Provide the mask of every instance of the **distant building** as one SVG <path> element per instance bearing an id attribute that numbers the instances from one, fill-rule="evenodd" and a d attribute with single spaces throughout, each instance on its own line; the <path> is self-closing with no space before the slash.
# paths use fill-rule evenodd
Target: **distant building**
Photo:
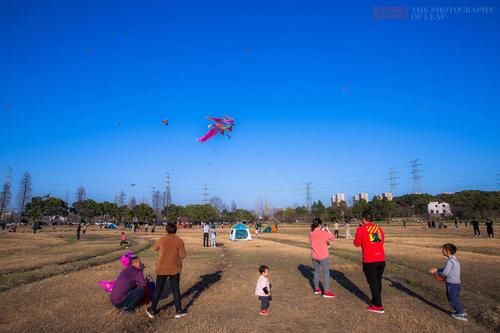
<path id="1" fill-rule="evenodd" d="M 334 205 L 338 205 L 346 201 L 345 198 L 345 194 L 343 193 L 338 193 L 331 197 L 331 202 L 332 206 Z"/>
<path id="2" fill-rule="evenodd" d="M 355 204 L 359 202 L 361 200 L 366 200 L 364 201 L 369 202 L 369 197 L 367 192 L 362 192 L 358 194 L 353 196 L 353 204 Z"/>
<path id="3" fill-rule="evenodd" d="M 430 202 L 428 205 L 428 213 L 432 215 L 432 214 L 443 215 L 452 215 L 451 209 L 449 204 L 444 202 L 441 203 L 437 202 Z"/>
<path id="4" fill-rule="evenodd" d="M 382 197 L 387 199 L 388 201 L 392 201 L 393 199 L 393 194 L 390 192 L 384 192 L 382 195 Z"/>

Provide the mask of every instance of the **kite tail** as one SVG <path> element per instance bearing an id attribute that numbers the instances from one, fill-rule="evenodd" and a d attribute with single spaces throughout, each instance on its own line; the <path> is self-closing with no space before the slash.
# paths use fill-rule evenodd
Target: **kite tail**
<path id="1" fill-rule="evenodd" d="M 205 142 L 214 137 L 220 131 L 216 128 L 213 128 L 210 130 L 204 135 L 198 139 L 198 142 Z"/>

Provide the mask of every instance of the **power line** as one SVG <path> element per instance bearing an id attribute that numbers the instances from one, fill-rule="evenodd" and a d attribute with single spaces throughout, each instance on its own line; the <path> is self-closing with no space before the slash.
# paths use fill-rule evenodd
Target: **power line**
<path id="1" fill-rule="evenodd" d="M 311 190 L 312 182 L 307 182 L 306 184 L 305 182 L 306 188 L 306 207 L 308 211 L 309 211 L 311 207 L 312 197 Z"/>
<path id="2" fill-rule="evenodd" d="M 420 163 L 420 159 L 416 159 L 410 161 L 412 169 L 411 171 L 413 182 L 413 193 L 416 194 L 421 193 L 421 181 L 422 177 L 421 175 L 421 171 L 420 167 L 423 165 Z"/>
<path id="3" fill-rule="evenodd" d="M 204 190 L 203 197 L 204 197 L 203 201 L 205 204 L 208 203 L 209 199 L 208 201 L 208 189 L 207 184 L 204 184 Z"/>
<path id="4" fill-rule="evenodd" d="M 397 191 L 397 186 L 399 185 L 398 180 L 401 177 L 397 176 L 398 172 L 394 169 L 396 168 L 390 168 L 389 171 L 389 176 L 391 192 L 393 196 L 395 196 Z"/>

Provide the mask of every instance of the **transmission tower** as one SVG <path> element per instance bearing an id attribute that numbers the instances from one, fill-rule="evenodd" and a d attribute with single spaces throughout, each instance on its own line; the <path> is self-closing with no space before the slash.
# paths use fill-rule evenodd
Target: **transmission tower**
<path id="1" fill-rule="evenodd" d="M 306 188 L 306 207 L 308 211 L 310 210 L 311 206 L 312 198 L 312 194 L 311 190 L 312 186 L 312 182 L 307 182 L 306 184 L 305 182 Z"/>
<path id="2" fill-rule="evenodd" d="M 168 214 L 168 209 L 172 202 L 171 192 L 170 183 L 170 173 L 167 172 L 166 174 L 165 185 L 165 191 L 163 197 L 163 206 L 165 210 L 165 211 L 164 217 L 167 222 Z"/>
<path id="3" fill-rule="evenodd" d="M 390 168 L 389 170 L 389 174 L 390 186 L 391 192 L 394 198 L 396 196 L 397 188 L 398 184 L 399 186 L 398 179 L 401 177 L 397 176 L 398 172 L 394 169 L 396 168 Z"/>
<path id="4" fill-rule="evenodd" d="M 203 196 L 204 198 L 203 201 L 206 205 L 207 204 L 209 200 L 208 199 L 208 189 L 207 184 L 204 184 L 204 191 Z"/>
<path id="5" fill-rule="evenodd" d="M 413 193 L 416 194 L 421 193 L 421 184 L 420 182 L 422 178 L 421 174 L 421 170 L 420 168 L 422 164 L 420 163 L 420 159 L 417 159 L 410 161 L 412 169 L 411 171 L 412 175 L 413 183 Z"/>

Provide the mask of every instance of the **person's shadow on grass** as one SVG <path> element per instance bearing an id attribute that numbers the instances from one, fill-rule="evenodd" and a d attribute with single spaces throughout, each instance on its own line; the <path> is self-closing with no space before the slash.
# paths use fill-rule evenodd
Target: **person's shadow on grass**
<path id="1" fill-rule="evenodd" d="M 330 270 L 330 276 L 338 283 L 344 288 L 360 299 L 362 301 L 366 303 L 370 301 L 369 297 L 355 284 L 348 278 L 347 278 L 343 272 L 338 271 L 334 270 Z M 298 269 L 302 274 L 309 282 L 312 289 L 314 289 L 314 270 L 312 267 L 299 264 Z"/>
<path id="2" fill-rule="evenodd" d="M 189 308 L 193 305 L 197 298 L 201 296 L 201 294 L 207 290 L 213 285 L 221 280 L 222 271 L 218 271 L 213 273 L 200 276 L 199 281 L 192 286 L 186 291 L 181 295 L 181 301 L 189 297 L 189 302 L 183 306 L 183 310 L 187 312 Z M 174 301 L 172 301 L 158 308 L 158 311 L 164 310 L 174 305 Z M 162 293 L 161 299 L 168 297 L 168 295 L 162 296 L 166 293 Z"/>
<path id="3" fill-rule="evenodd" d="M 412 297 L 416 298 L 426 304 L 432 307 L 437 310 L 438 310 L 447 314 L 450 312 L 448 311 L 437 304 L 434 303 L 428 300 L 422 296 L 418 294 L 412 290 L 408 288 L 401 283 L 393 279 L 385 277 L 383 277 L 383 279 L 390 282 L 391 283 L 390 287 L 392 287 L 398 290 L 403 292 Z"/>
<path id="4" fill-rule="evenodd" d="M 301 264 L 298 266 L 298 270 L 299 270 L 303 276 L 303 277 L 307 279 L 312 290 L 313 289 L 314 291 L 314 271 L 311 266 L 306 266 Z"/>
<path id="5" fill-rule="evenodd" d="M 370 303 L 370 299 L 368 295 L 367 295 L 353 282 L 349 278 L 345 276 L 345 273 L 331 269 L 330 271 L 330 275 L 335 281 L 362 301 L 366 303 Z"/>

